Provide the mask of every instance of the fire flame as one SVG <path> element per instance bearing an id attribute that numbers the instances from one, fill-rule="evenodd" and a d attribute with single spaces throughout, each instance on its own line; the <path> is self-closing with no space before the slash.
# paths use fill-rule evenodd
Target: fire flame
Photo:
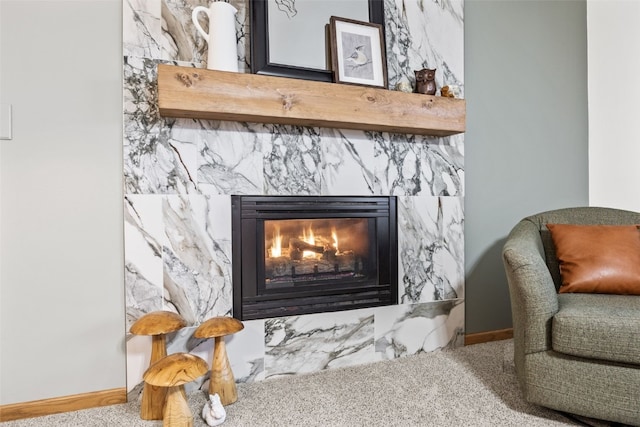
<path id="1" fill-rule="evenodd" d="M 273 241 L 272 245 L 270 249 L 270 256 L 273 257 L 278 257 L 282 256 L 282 237 L 280 233 L 280 228 L 276 226 L 275 228 L 275 232 L 273 237 Z"/>
<path id="2" fill-rule="evenodd" d="M 308 231 L 308 237 L 305 230 L 303 228 L 303 235 L 302 240 L 307 243 L 313 245 L 315 245 L 315 237 L 312 229 L 310 225 Z M 314 258 L 316 257 L 316 253 L 312 251 L 303 251 L 303 257 L 306 258 Z"/>
<path id="3" fill-rule="evenodd" d="M 308 227 L 302 227 L 302 236 L 297 237 L 310 245 L 324 245 L 325 248 L 334 248 L 336 255 L 340 253 L 339 249 L 337 232 L 334 226 L 331 230 L 331 238 L 323 236 L 316 236 L 310 224 Z M 280 226 L 274 225 L 270 248 L 268 248 L 268 256 L 272 258 L 288 256 L 288 251 L 285 247 L 283 250 L 283 241 L 286 237 L 281 232 Z M 304 250 L 302 256 L 305 258 L 319 258 L 323 255 L 312 251 L 308 251 Z"/>

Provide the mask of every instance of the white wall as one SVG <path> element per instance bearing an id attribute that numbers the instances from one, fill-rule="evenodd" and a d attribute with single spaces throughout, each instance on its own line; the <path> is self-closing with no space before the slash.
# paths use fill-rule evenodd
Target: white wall
<path id="1" fill-rule="evenodd" d="M 122 5 L 120 0 L 47 1 L 0 0 L 0 102 L 13 104 L 13 140 L 0 142 L 0 250 L 0 405 L 125 387 L 125 334 L 123 262 L 122 153 Z"/>
<path id="2" fill-rule="evenodd" d="M 640 0 L 588 0 L 587 5 L 588 41 L 589 133 L 590 205 L 607 206 L 640 211 L 640 108 L 638 102 L 640 98 Z"/>

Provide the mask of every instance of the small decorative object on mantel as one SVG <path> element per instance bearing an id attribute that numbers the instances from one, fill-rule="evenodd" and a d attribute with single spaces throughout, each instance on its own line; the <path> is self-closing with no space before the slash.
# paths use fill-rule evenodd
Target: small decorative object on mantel
<path id="1" fill-rule="evenodd" d="M 331 59 L 334 81 L 338 83 L 346 83 L 387 88 L 387 73 L 382 25 L 331 16 L 330 22 Z"/>
<path id="2" fill-rule="evenodd" d="M 213 427 L 221 424 L 225 421 L 226 417 L 226 411 L 220 400 L 219 394 L 209 394 L 209 402 L 205 403 L 205 404 L 202 410 L 202 418 L 204 419 L 208 426 Z"/>
<path id="3" fill-rule="evenodd" d="M 454 84 L 449 84 L 448 87 L 448 92 L 453 95 L 454 98 L 462 98 L 462 91 L 460 85 Z"/>
<path id="4" fill-rule="evenodd" d="M 452 88 L 451 89 L 448 85 L 441 87 L 441 96 L 444 97 L 455 98 L 455 95 Z"/>
<path id="5" fill-rule="evenodd" d="M 404 79 L 403 79 L 396 84 L 395 89 L 402 92 L 407 93 L 412 93 L 413 89 L 410 82 L 408 80 Z"/>
<path id="6" fill-rule="evenodd" d="M 436 91 L 435 75 L 436 69 L 426 69 L 417 70 L 415 71 L 416 85 L 415 91 L 418 93 L 430 95 L 435 95 Z"/>
<path id="7" fill-rule="evenodd" d="M 238 72 L 238 65 L 237 44 L 235 22 L 235 16 L 238 10 L 230 4 L 224 1 L 215 1 L 210 4 L 209 9 L 199 5 L 193 9 L 192 16 L 192 21 L 197 30 L 208 43 L 207 69 L 225 71 Z M 200 12 L 204 12 L 208 16 L 209 22 L 209 33 L 205 33 L 198 20 L 198 16 Z"/>

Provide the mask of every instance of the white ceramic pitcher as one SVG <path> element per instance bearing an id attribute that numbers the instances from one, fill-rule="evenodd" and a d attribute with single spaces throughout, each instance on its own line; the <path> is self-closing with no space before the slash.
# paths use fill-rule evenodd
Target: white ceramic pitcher
<path id="1" fill-rule="evenodd" d="M 208 42 L 208 54 L 207 69 L 237 72 L 238 68 L 237 45 L 235 23 L 235 16 L 238 10 L 228 3 L 223 1 L 215 1 L 210 4 L 209 8 L 198 6 L 192 11 L 192 20 L 197 30 Z M 209 33 L 207 34 L 202 28 L 198 21 L 198 16 L 200 12 L 206 13 L 209 20 Z"/>

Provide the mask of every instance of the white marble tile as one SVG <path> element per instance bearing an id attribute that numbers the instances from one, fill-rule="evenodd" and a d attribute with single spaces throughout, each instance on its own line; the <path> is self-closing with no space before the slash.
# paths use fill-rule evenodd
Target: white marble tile
<path id="1" fill-rule="evenodd" d="M 321 195 L 321 161 L 320 132 L 318 128 L 278 125 L 264 125 L 264 131 L 271 137 L 263 139 L 265 194 L 270 195 Z"/>
<path id="2" fill-rule="evenodd" d="M 460 196 L 464 194 L 464 147 L 463 140 L 461 135 L 443 138 L 421 137 L 420 139 L 422 150 L 423 171 L 429 171 L 424 174 L 422 179 L 424 187 L 428 188 L 428 194 L 443 196 Z"/>
<path id="3" fill-rule="evenodd" d="M 381 360 L 394 359 L 424 352 L 431 352 L 446 348 L 454 348 L 463 345 L 464 337 L 464 305 L 462 300 L 451 300 L 447 301 L 402 305 L 376 308 L 375 313 L 375 339 L 376 359 Z"/>
<path id="4" fill-rule="evenodd" d="M 265 136 L 260 125 L 234 122 L 209 121 L 198 138 L 200 142 L 198 174 L 198 183 L 200 191 L 204 194 L 250 195 L 259 195 L 264 193 L 263 149 L 263 140 Z"/>
<path id="5" fill-rule="evenodd" d="M 442 271 L 437 276 L 441 277 L 446 283 L 442 289 L 452 289 L 451 295 L 455 295 L 455 298 L 463 299 L 465 295 L 464 250 L 464 201 L 462 197 L 441 197 L 441 202 L 443 215 L 442 228 L 442 247 L 437 256 L 435 264 Z"/>
<path id="6" fill-rule="evenodd" d="M 149 366 L 152 343 L 152 336 L 140 336 L 130 335 L 126 341 L 126 362 L 127 370 L 126 374 L 127 380 L 127 392 L 131 392 L 139 384 L 143 381 L 143 374 Z"/>
<path id="7" fill-rule="evenodd" d="M 208 7 L 210 0 L 163 0 L 161 12 L 162 22 L 162 32 L 159 42 L 161 46 L 161 59 L 186 61 L 195 63 L 202 67 L 205 63 L 207 48 L 207 42 L 196 30 L 191 18 L 193 9 L 197 6 L 201 6 Z M 207 30 L 208 24 L 203 16 L 203 28 Z"/>
<path id="8" fill-rule="evenodd" d="M 239 72 L 250 73 L 250 33 L 249 10 L 249 2 L 246 0 L 230 0 L 229 3 L 237 9 L 236 18 L 236 33 L 238 45 L 238 68 Z"/>
<path id="9" fill-rule="evenodd" d="M 375 139 L 374 167 L 375 193 L 384 195 L 415 196 L 440 195 L 445 196 L 462 194 L 463 188 L 462 178 L 463 158 L 459 144 L 454 144 L 447 138 L 438 138 L 410 135 L 384 133 Z"/>
<path id="10" fill-rule="evenodd" d="M 225 229 L 218 228 L 218 217 L 222 211 L 230 212 L 230 198 L 226 196 L 194 196 L 167 196 L 163 209 L 166 232 L 169 243 L 163 250 L 163 257 L 165 272 L 164 283 L 167 301 L 191 324 L 197 324 L 213 316 L 230 315 L 232 303 L 231 264 L 231 239 L 227 221 L 221 223 Z"/>
<path id="11" fill-rule="evenodd" d="M 460 298 L 463 291 L 463 264 L 464 266 L 461 199 L 446 197 L 426 197 L 399 197 L 398 202 L 399 268 L 399 291 L 401 303 L 411 303 Z"/>
<path id="12" fill-rule="evenodd" d="M 374 145 L 371 140 L 367 138 L 364 131 L 329 129 L 321 129 L 321 144 L 323 160 L 322 165 L 322 195 L 374 195 L 374 172 L 372 166 L 374 162 Z"/>
<path id="13" fill-rule="evenodd" d="M 375 139 L 375 150 L 374 171 L 376 182 L 376 193 L 386 195 L 418 195 L 423 194 L 425 189 L 423 185 L 423 178 L 422 148 L 420 144 L 416 144 L 412 135 L 408 141 L 407 136 L 383 133 Z"/>
<path id="14" fill-rule="evenodd" d="M 161 33 L 161 0 L 123 0 L 123 55 L 148 58 L 159 58 L 160 52 L 159 38 Z"/>
<path id="15" fill-rule="evenodd" d="M 373 339 L 373 315 L 371 309 L 317 314 L 271 319 L 265 321 L 265 341 L 266 345 L 265 364 L 265 378 L 313 372 L 343 366 L 349 366 L 372 362 L 374 356 Z"/>
<path id="16" fill-rule="evenodd" d="M 164 229 L 162 218 L 162 196 L 148 195 L 130 195 L 125 198 L 124 212 L 125 280 L 127 323 L 126 327 L 128 331 L 132 323 L 144 314 L 164 308 L 163 297 L 163 274 L 162 251 Z"/>
<path id="17" fill-rule="evenodd" d="M 164 120 L 159 117 L 157 106 L 157 62 L 150 60 L 130 57 L 125 59 L 124 72 L 124 160 L 125 194 L 145 194 L 154 193 L 159 194 L 192 193 L 196 191 L 195 173 L 197 157 L 197 144 L 182 135 L 188 132 L 188 121 L 173 119 Z"/>
<path id="18" fill-rule="evenodd" d="M 265 319 L 243 321 L 244 329 L 230 337 L 227 341 L 227 350 L 230 362 L 236 381 L 240 383 L 259 381 L 263 380 L 265 375 L 264 369 L 265 347 L 264 337 L 265 335 Z"/>

